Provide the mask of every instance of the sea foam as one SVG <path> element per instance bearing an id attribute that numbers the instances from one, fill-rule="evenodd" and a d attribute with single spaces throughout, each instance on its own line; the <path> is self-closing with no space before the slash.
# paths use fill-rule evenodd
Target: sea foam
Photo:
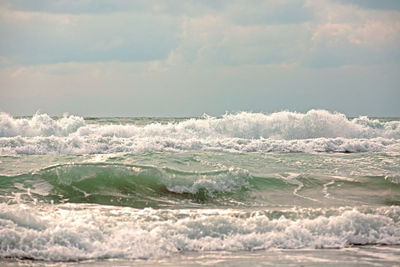
<path id="1" fill-rule="evenodd" d="M 85 123 L 83 118 L 76 116 L 65 116 L 58 120 L 52 119 L 49 115 L 36 113 L 32 118 L 28 119 L 25 118 L 15 119 L 8 114 L 4 113 L 0 113 L 0 137 L 6 137 L 23 136 L 27 137 L 42 136 L 66 136 L 77 131 L 78 128 L 85 126 Z"/>
<path id="2" fill-rule="evenodd" d="M 320 216 L 308 216 L 310 209 L 282 212 L 279 218 L 270 217 L 277 212 L 261 211 L 248 212 L 229 210 L 165 210 L 119 208 L 93 205 L 73 204 L 54 206 L 28 206 L 0 204 L 0 257 L 25 258 L 38 260 L 67 261 L 112 258 L 155 258 L 168 256 L 181 251 L 210 251 L 221 250 L 230 251 L 263 249 L 340 248 L 356 245 L 400 245 L 400 231 L 397 219 L 400 211 L 398 207 L 390 207 L 367 211 L 345 208 L 334 211 L 313 211 Z"/>
<path id="3" fill-rule="evenodd" d="M 400 152 L 400 121 L 393 121 L 383 122 L 365 117 L 360 117 L 349 120 L 345 115 L 338 113 L 332 113 L 325 110 L 311 110 L 304 114 L 285 111 L 270 114 L 242 112 L 235 114 L 227 114 L 221 117 L 213 117 L 205 116 L 201 118 L 166 124 L 152 123 L 142 126 L 130 124 L 123 125 L 113 124 L 104 125 L 86 124 L 83 118 L 74 116 L 66 116 L 60 119 L 53 119 L 45 114 L 35 114 L 31 119 L 16 119 L 4 113 L 0 114 L 0 154 L 37 154 L 60 153 L 64 154 L 85 153 L 148 152 L 169 151 L 173 152 L 186 151 L 200 151 L 204 150 L 215 151 L 244 152 Z"/>

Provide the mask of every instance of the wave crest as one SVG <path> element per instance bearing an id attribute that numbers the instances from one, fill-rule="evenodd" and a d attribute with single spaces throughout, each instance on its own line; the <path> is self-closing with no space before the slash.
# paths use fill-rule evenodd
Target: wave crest
<path id="1" fill-rule="evenodd" d="M 237 168 L 202 172 L 192 171 L 182 171 L 166 167 L 162 168 L 138 165 L 94 163 L 84 163 L 82 164 L 69 164 L 57 165 L 42 169 L 32 173 L 21 174 L 13 177 L 12 182 L 7 188 L 3 187 L 4 192 L 9 192 L 4 200 L 15 203 L 48 202 L 52 201 L 58 203 L 68 202 L 79 203 L 91 203 L 128 206 L 139 208 L 165 206 L 170 201 L 192 201 L 196 203 L 207 201 L 219 201 L 219 197 L 223 197 L 232 194 L 239 193 L 249 188 L 251 176 L 247 171 Z"/>
<path id="2" fill-rule="evenodd" d="M 0 113 L 0 137 L 6 137 L 23 136 L 27 137 L 44 136 L 66 136 L 77 131 L 77 129 L 85 125 L 84 119 L 82 117 L 74 116 L 65 116 L 60 119 L 52 119 L 49 115 L 36 113 L 32 118 L 28 119 L 24 118 L 16 119 L 5 113 Z"/>
<path id="3" fill-rule="evenodd" d="M 104 125 L 86 124 L 83 118 L 74 116 L 65 116 L 60 119 L 53 119 L 45 114 L 36 114 L 30 119 L 15 119 L 4 113 L 0 113 L 0 153 L 5 154 L 92 153 L 137 152 L 162 151 L 193 151 L 200 150 L 254 152 L 360 152 L 400 152 L 400 121 L 392 121 L 384 122 L 365 117 L 361 117 L 350 120 L 343 114 L 330 112 L 325 110 L 311 110 L 305 114 L 285 111 L 269 114 L 243 112 L 235 114 L 226 114 L 220 118 L 206 116 L 196 119 L 190 119 L 178 122 L 170 122 L 166 124 L 152 123 L 146 125 L 124 124 L 108 124 Z"/>

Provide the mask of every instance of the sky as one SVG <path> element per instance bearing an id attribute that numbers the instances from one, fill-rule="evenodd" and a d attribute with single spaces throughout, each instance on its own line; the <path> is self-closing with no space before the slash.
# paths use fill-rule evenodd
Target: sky
<path id="1" fill-rule="evenodd" d="M 352 116 L 400 116 L 400 0 L 166 0 L 162 1 L 146 0 L 0 0 L 0 112 L 6 112 L 15 116 L 30 115 L 39 112 L 53 115 L 72 114 L 84 116 L 200 116 L 205 113 L 214 116 L 240 111 L 263 112 L 267 113 L 285 110 L 305 112 L 311 109 L 324 109 Z"/>

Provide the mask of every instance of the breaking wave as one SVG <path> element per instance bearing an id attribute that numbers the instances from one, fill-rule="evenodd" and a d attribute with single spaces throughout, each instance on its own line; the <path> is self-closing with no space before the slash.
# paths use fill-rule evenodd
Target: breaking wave
<path id="1" fill-rule="evenodd" d="M 233 193 L 239 193 L 250 186 L 249 181 L 251 177 L 248 172 L 239 168 L 201 172 L 195 171 L 182 171 L 166 167 L 160 168 L 149 166 L 118 164 L 100 164 L 86 163 L 84 164 L 72 164 L 58 165 L 16 176 L 0 177 L 3 182 L 0 191 L 4 194 L 0 200 L 9 203 L 36 203 L 40 202 L 49 203 L 62 203 L 66 202 L 129 206 L 137 208 L 171 206 L 178 201 L 182 200 L 197 203 L 215 200 Z"/>
<path id="2" fill-rule="evenodd" d="M 125 208 L 118 209 L 95 205 L 70 204 L 66 205 L 36 207 L 0 204 L 0 257 L 40 260 L 61 261 L 74 261 L 92 259 L 123 258 L 128 259 L 141 259 L 165 257 L 181 251 L 214 251 L 218 250 L 231 251 L 264 249 L 341 248 L 359 245 L 400 245 L 400 231 L 398 220 L 400 212 L 399 207 L 391 207 L 372 209 L 362 209 L 342 208 L 337 210 L 307 209 L 280 211 L 255 211 L 251 212 L 215 209 L 201 210 L 160 210 L 148 209 L 140 210 Z"/>
<path id="3" fill-rule="evenodd" d="M 85 125 L 84 119 L 80 117 L 74 116 L 65 116 L 62 118 L 57 120 L 52 118 L 46 114 L 35 114 L 32 118 L 28 119 L 23 118 L 19 119 L 15 119 L 9 115 L 5 113 L 0 113 L 0 137 L 7 137 L 22 136 L 26 137 L 45 136 L 67 136 L 72 133 L 76 132 L 77 130 Z"/>
<path id="4" fill-rule="evenodd" d="M 313 207 L 326 205 L 373 204 L 398 204 L 398 193 L 399 185 L 396 176 L 383 175 L 351 178 L 336 176 L 315 176 L 304 173 L 271 173 L 255 175 L 248 170 L 238 167 L 225 167 L 203 171 L 194 169 L 184 170 L 169 166 L 152 166 L 115 163 L 69 163 L 56 165 L 16 175 L 0 176 L 0 201 L 10 204 L 55 203 L 85 203 L 142 208 L 148 207 L 157 208 L 173 207 L 177 206 L 186 207 L 197 207 L 204 204 L 221 207 L 264 207 L 291 206 L 295 203 Z M 362 192 L 361 197 L 341 192 Z M 365 199 L 363 195 L 370 195 L 370 199 Z"/>
<path id="5" fill-rule="evenodd" d="M 269 114 L 243 112 L 236 114 L 227 114 L 219 118 L 206 116 L 196 119 L 189 119 L 178 122 L 170 122 L 166 124 L 156 123 L 150 123 L 146 125 L 121 124 L 86 124 L 83 118 L 74 116 L 66 116 L 60 119 L 53 119 L 45 114 L 36 114 L 30 119 L 23 118 L 16 119 L 4 113 L 0 113 L 0 154 L 47 154 L 51 153 L 72 154 L 105 153 L 128 152 L 159 152 L 199 151 L 203 150 L 214 151 L 245 152 L 400 152 L 400 121 L 382 121 L 361 117 L 349 120 L 345 115 L 338 113 L 332 113 L 325 110 L 311 110 L 304 114 L 285 111 Z"/>

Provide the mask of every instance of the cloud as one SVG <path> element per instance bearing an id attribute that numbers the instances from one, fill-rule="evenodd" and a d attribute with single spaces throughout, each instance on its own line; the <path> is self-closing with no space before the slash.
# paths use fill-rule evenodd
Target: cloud
<path id="1" fill-rule="evenodd" d="M 357 5 L 357 6 L 369 9 L 373 9 L 392 10 L 400 10 L 400 1 L 396 0 L 333 0 L 335 1 L 343 4 L 352 5 Z"/>
<path id="2" fill-rule="evenodd" d="M 214 64 L 234 65 L 247 64 L 273 64 L 296 60 L 301 48 L 301 43 L 306 41 L 309 34 L 305 25 L 288 24 L 272 25 L 236 25 L 228 18 L 221 16 L 206 16 L 195 18 L 189 18 L 185 20 L 177 48 L 172 51 L 167 62 L 173 65 L 182 62 L 207 65 Z"/>
<path id="3" fill-rule="evenodd" d="M 205 0 L 200 1 L 194 0 L 187 0 L 183 1 L 179 0 L 169 0 L 165 1 L 151 0 L 137 0 L 133 1 L 127 0 L 74 0 L 70 1 L 60 0 L 37 0 L 33 1 L 27 0 L 3 0 L 3 5 L 12 10 L 61 14 L 105 14 L 126 12 L 138 14 L 150 13 L 155 14 L 185 15 L 192 16 L 200 13 L 213 11 L 222 9 L 229 1 L 221 0 L 223 1 Z"/>
<path id="4" fill-rule="evenodd" d="M 337 0 L 275 0 L 189 1 L 171 0 L 166 1 L 88 0 L 77 1 L 51 0 L 26 1 L 17 0 L 0 2 L 0 106 L 6 110 L 29 114 L 40 108 L 51 113 L 71 111 L 95 115 L 200 115 L 205 112 L 217 115 L 229 110 L 273 111 L 286 108 L 304 111 L 310 108 L 327 108 L 354 114 L 367 112 L 366 105 L 371 111 L 389 114 L 400 114 L 396 101 L 399 97 L 400 71 L 400 13 L 397 9 L 365 7 L 355 2 L 350 4 Z"/>
<path id="5" fill-rule="evenodd" d="M 43 64 L 74 61 L 105 61 L 109 60 L 130 61 L 148 61 L 165 58 L 176 44 L 176 35 L 179 25 L 178 20 L 173 17 L 159 16 L 132 15 L 128 13 L 122 13 L 87 15 L 55 14 L 19 11 L 12 11 L 5 9 L 0 9 L 0 20 L 2 24 L 0 30 L 0 56 L 12 58 L 20 64 Z"/>
<path id="6" fill-rule="evenodd" d="M 47 1 L 42 0 L 37 2 L 24 1 L 6 2 L 0 10 L 0 18 L 2 22 L 0 29 L 0 57 L 11 59 L 16 64 L 28 65 L 65 62 L 142 61 L 159 61 L 158 66 L 164 68 L 168 65 L 185 64 L 224 64 L 228 65 L 253 64 L 275 64 L 300 62 L 306 66 L 317 67 L 359 64 L 376 64 L 388 60 L 397 60 L 399 53 L 398 45 L 400 41 L 400 11 L 363 9 L 353 5 L 347 5 L 336 1 L 258 0 L 249 2 L 241 0 L 229 1 L 183 1 L 172 0 L 167 2 L 151 1 L 76 1 L 69 5 L 65 0 Z"/>
<path id="7" fill-rule="evenodd" d="M 334 67 L 346 65 L 362 65 L 392 63 L 397 63 L 400 58 L 400 52 L 399 48 L 400 38 L 400 12 L 388 10 L 379 10 L 365 9 L 350 5 L 343 5 L 337 2 L 323 1 L 309 1 L 308 6 L 314 9 L 314 13 L 318 15 L 313 23 L 309 25 L 312 36 L 308 48 L 304 54 L 303 61 L 306 66 L 315 67 Z"/>
<path id="8" fill-rule="evenodd" d="M 240 1 L 232 1 L 230 5 L 227 5 L 224 11 L 227 17 L 231 18 L 235 24 L 244 25 L 260 25 L 283 24 L 297 24 L 306 22 L 312 20 L 314 15 L 310 9 L 305 5 L 307 1 L 299 0 L 284 0 L 280 1 L 268 0 L 250 2 L 242 0 Z"/>

